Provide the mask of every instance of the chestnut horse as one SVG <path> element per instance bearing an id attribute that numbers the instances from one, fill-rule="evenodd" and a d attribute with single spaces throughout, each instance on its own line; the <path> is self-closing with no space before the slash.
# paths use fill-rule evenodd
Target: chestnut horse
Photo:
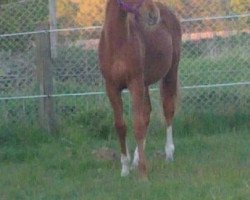
<path id="1" fill-rule="evenodd" d="M 144 153 L 145 143 L 145 138 L 150 117 L 151 107 L 149 92 L 149 85 L 161 80 L 160 88 L 167 127 L 166 132 L 167 136 L 165 148 L 166 156 L 166 160 L 173 160 L 174 147 L 172 133 L 172 121 L 175 110 L 175 102 L 178 88 L 177 84 L 178 66 L 180 57 L 181 45 L 181 30 L 179 21 L 173 13 L 164 5 L 160 3 L 156 3 L 151 0 L 108 0 L 106 8 L 105 20 L 101 36 L 99 47 L 99 56 L 101 71 L 105 80 L 106 90 L 114 112 L 115 127 L 118 134 L 121 148 L 121 161 L 122 167 L 121 176 L 125 176 L 129 174 L 130 157 L 126 142 L 126 127 L 123 116 L 123 108 L 121 94 L 122 90 L 128 88 L 132 98 L 133 124 L 137 146 L 134 153 L 133 168 L 138 166 L 140 177 L 147 178 L 146 162 Z"/>

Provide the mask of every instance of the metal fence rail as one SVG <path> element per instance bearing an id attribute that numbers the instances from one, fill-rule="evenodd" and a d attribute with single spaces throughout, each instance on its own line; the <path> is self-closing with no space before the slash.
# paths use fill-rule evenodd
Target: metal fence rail
<path id="1" fill-rule="evenodd" d="M 103 82 L 99 70 L 96 50 L 103 20 L 105 0 L 91 0 L 79 1 L 63 0 L 59 1 L 53 0 L 24 0 L 22 1 L 12 1 L 12 3 L 0 5 L 0 115 L 4 123 L 16 121 L 21 117 L 27 119 L 36 119 L 41 99 L 54 98 L 56 116 L 63 116 L 68 117 L 68 109 L 71 115 L 81 111 L 81 104 L 77 105 L 75 99 L 88 96 L 104 95 Z M 181 20 L 183 32 L 183 48 L 180 66 L 180 79 L 182 90 L 182 105 L 184 111 L 205 112 L 232 112 L 241 111 L 249 114 L 250 100 L 250 19 L 249 6 L 246 1 L 223 0 L 217 1 L 203 1 L 199 0 L 185 1 L 174 0 L 170 1 L 162 0 L 162 2 L 168 4 L 177 14 Z M 41 84 L 38 69 L 38 59 L 43 60 L 50 60 L 51 74 L 51 84 L 54 92 L 50 94 L 41 93 Z M 51 57 L 47 58 L 42 54 L 37 54 L 38 43 L 37 39 L 45 35 L 49 36 L 49 41 L 44 41 L 44 44 L 49 44 Z M 156 86 L 152 88 L 153 92 Z"/>

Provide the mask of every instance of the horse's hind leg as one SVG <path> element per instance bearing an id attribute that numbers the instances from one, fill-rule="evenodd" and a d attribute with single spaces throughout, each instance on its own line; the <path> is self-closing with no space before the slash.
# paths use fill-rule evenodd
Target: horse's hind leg
<path id="1" fill-rule="evenodd" d="M 121 91 L 112 85 L 106 84 L 106 88 L 107 94 L 111 103 L 114 112 L 115 126 L 116 130 L 119 138 L 121 150 L 121 162 L 122 166 L 121 175 L 123 177 L 128 175 L 129 174 L 130 156 L 127 146 L 126 141 L 126 127 L 125 122 L 123 118 L 123 108 L 121 95 Z"/>
<path id="2" fill-rule="evenodd" d="M 175 68 L 171 68 L 167 75 L 162 79 L 161 86 L 161 94 L 163 106 L 164 114 L 167 126 L 166 137 L 166 142 L 165 146 L 166 158 L 167 161 L 173 161 L 174 157 L 174 149 L 175 149 L 173 140 L 172 125 L 172 121 L 174 116 L 175 110 L 175 106 L 177 95 L 177 88 L 178 90 L 177 81 L 177 69 Z"/>
<path id="3" fill-rule="evenodd" d="M 148 86 L 147 88 L 146 86 L 144 96 L 144 100 L 145 110 L 144 108 L 145 114 L 144 113 L 146 128 L 148 127 L 150 119 L 151 108 L 151 104 L 150 99 Z M 132 169 L 136 169 L 134 168 L 138 167 L 139 161 L 138 146 L 137 146 L 134 152 L 134 156 L 132 164 Z M 145 149 L 146 140 L 144 140 L 143 147 Z"/>

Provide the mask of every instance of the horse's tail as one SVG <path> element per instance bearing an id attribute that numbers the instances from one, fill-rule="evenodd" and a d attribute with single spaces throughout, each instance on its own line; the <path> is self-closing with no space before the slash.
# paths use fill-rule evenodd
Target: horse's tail
<path id="1" fill-rule="evenodd" d="M 181 95 L 180 92 L 180 85 L 179 74 L 179 70 L 178 70 L 180 62 L 181 54 L 181 47 L 182 39 L 181 26 L 179 21 L 176 17 L 176 23 L 173 25 L 175 26 L 174 29 L 172 36 L 173 48 L 172 62 L 172 66 L 171 66 L 176 73 L 176 88 L 175 101 L 175 105 L 177 111 L 180 104 Z"/>

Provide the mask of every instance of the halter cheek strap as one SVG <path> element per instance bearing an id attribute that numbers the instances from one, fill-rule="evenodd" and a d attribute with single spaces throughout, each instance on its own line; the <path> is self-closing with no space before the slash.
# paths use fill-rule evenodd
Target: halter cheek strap
<path id="1" fill-rule="evenodd" d="M 126 3 L 122 0 L 116 0 L 119 6 L 119 7 L 128 12 L 135 14 L 136 17 L 140 16 L 139 15 L 139 9 L 145 0 L 140 0 L 136 6 L 135 4 L 135 6 L 128 3 Z"/>

